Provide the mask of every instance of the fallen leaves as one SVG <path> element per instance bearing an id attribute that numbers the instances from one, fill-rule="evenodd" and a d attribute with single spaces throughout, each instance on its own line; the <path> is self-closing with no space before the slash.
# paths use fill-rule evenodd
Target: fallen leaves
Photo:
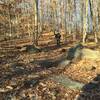
<path id="1" fill-rule="evenodd" d="M 79 62 L 72 64 L 71 65 L 68 69 L 67 67 L 63 73 L 67 75 L 73 79 L 81 82 L 87 83 L 92 80 L 92 79 L 96 77 L 96 76 L 100 71 L 100 66 L 99 68 L 100 64 L 100 63 L 96 61 L 87 59 L 83 59 L 85 60 L 80 60 Z M 92 68 L 96 67 L 95 68 L 95 69 Z"/>
<path id="2" fill-rule="evenodd" d="M 85 83 L 88 83 L 94 79 L 100 72 L 100 62 L 98 61 L 94 61 L 87 59 L 81 60 L 71 64 L 71 65 L 62 70 L 62 67 L 60 68 L 54 66 L 50 68 L 46 68 L 44 63 L 44 68 L 40 66 L 37 62 L 37 64 L 33 63 L 37 60 L 54 59 L 54 60 L 61 56 L 61 50 L 64 48 L 57 48 L 57 49 L 39 53 L 32 53 L 32 54 L 25 52 L 14 52 L 11 57 L 11 55 L 6 53 L 5 56 L 3 56 L 0 58 L 2 62 L 0 62 L 1 63 L 0 68 L 0 97 L 4 98 L 2 99 L 7 99 L 9 98 L 15 100 L 22 100 L 20 99 L 29 100 L 74 100 L 74 99 L 76 100 L 83 94 L 87 96 L 86 93 L 82 93 L 85 91 L 80 91 L 79 89 L 75 89 L 69 88 L 58 82 L 49 78 L 50 77 L 52 77 L 52 75 L 55 75 L 59 77 L 60 74 L 63 74 L 73 80 Z M 64 80 L 65 78 L 63 80 L 63 77 L 60 81 Z M 63 81 L 66 83 L 68 82 Z"/>

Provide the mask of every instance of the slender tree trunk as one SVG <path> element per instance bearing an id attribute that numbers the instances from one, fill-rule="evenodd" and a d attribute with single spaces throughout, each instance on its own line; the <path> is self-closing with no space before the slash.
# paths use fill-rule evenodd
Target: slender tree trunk
<path id="1" fill-rule="evenodd" d="M 68 2 L 69 1 L 65 0 L 64 9 L 64 15 L 65 13 L 64 20 L 65 32 L 65 44 L 67 42 L 67 38 L 68 30 L 68 24 L 66 20 L 69 20 L 67 19 L 68 17 Z"/>
<path id="2" fill-rule="evenodd" d="M 98 20 L 97 22 L 98 18 L 98 14 L 97 5 L 97 0 L 93 1 L 94 0 L 89 0 L 90 7 L 90 11 L 92 16 L 92 21 L 93 31 L 95 43 L 99 42 L 98 41 L 97 37 L 98 25 Z"/>
<path id="3" fill-rule="evenodd" d="M 87 42 L 86 41 L 87 31 L 87 22 L 88 10 L 88 0 L 86 0 L 84 5 L 85 9 L 84 20 L 83 33 L 83 43 Z"/>
<path id="4" fill-rule="evenodd" d="M 8 11 L 9 15 L 9 28 L 10 30 L 9 35 L 11 38 L 12 34 L 12 29 L 11 16 L 11 10 L 10 12 L 11 8 L 11 5 L 9 3 L 9 13 Z"/>
<path id="5" fill-rule="evenodd" d="M 35 44 L 38 45 L 38 19 L 39 21 L 38 16 L 38 0 L 35 0 L 35 28 L 36 26 L 35 33 Z"/>

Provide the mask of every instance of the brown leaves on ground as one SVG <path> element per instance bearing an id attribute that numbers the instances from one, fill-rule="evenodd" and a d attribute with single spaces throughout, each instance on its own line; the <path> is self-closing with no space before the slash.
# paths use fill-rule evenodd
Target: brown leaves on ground
<path id="1" fill-rule="evenodd" d="M 80 61 L 73 64 L 70 64 L 72 65 L 68 68 L 66 68 L 66 69 L 63 73 L 67 75 L 74 80 L 75 80 L 86 83 L 91 82 L 89 81 L 93 80 L 93 77 L 94 79 L 97 75 L 98 74 L 100 73 L 100 62 L 98 61 L 96 61 L 88 59 L 83 59 L 85 60 L 80 60 Z"/>
<path id="2" fill-rule="evenodd" d="M 49 80 L 45 80 L 41 82 L 40 82 L 38 86 L 36 87 L 34 91 L 35 91 L 35 93 L 37 100 L 73 100 L 75 97 L 79 92 L 78 90 L 74 90 L 68 89 L 62 86 L 57 83 L 53 82 L 55 81 Z"/>
<path id="3" fill-rule="evenodd" d="M 53 74 L 56 75 L 60 75 L 58 74 L 62 73 L 74 80 L 80 81 L 81 82 L 88 83 L 94 79 L 100 72 L 100 62 L 87 59 L 81 60 L 71 64 L 70 66 L 65 68 L 65 71 L 63 68 L 63 70 L 54 66 L 50 68 L 42 68 L 40 65 L 32 63 L 33 62 L 37 60 L 42 60 L 51 59 L 55 60 L 62 56 L 64 52 L 65 53 L 67 52 L 65 51 L 69 48 L 68 45 L 64 45 L 66 46 L 59 48 L 55 48 L 52 50 L 48 50 L 51 48 L 44 48 L 47 50 L 38 53 L 34 53 L 20 52 L 19 51 L 12 53 L 11 52 L 9 53 L 5 50 L 4 54 L 5 55 L 0 58 L 1 59 L 0 66 L 0 97 L 3 99 L 1 100 L 10 98 L 14 100 L 37 100 L 73 100 L 79 96 L 80 92 L 79 90 L 69 89 L 71 88 L 66 88 L 62 85 L 48 78 L 50 76 Z"/>

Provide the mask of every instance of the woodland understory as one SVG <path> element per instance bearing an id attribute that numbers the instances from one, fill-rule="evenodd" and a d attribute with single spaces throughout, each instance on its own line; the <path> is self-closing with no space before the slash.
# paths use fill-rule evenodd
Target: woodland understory
<path id="1" fill-rule="evenodd" d="M 100 100 L 100 0 L 0 0 L 0 100 Z M 60 39 L 55 36 L 58 34 L 60 34 Z"/>

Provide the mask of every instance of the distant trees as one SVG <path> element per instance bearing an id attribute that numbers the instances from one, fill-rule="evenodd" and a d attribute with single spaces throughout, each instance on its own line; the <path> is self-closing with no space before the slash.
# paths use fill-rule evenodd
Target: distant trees
<path id="1" fill-rule="evenodd" d="M 33 18 L 34 20 L 33 12 L 34 12 L 32 8 L 32 2 L 24 0 L 11 0 L 10 2 L 10 0 L 7 2 L 2 2 L 1 6 L 2 5 L 1 13 L 2 12 L 1 16 L 4 18 L 6 18 L 6 19 L 2 21 L 2 18 L 0 22 L 1 24 L 2 22 L 6 24 L 5 25 L 7 24 L 8 25 L 7 27 L 9 28 L 4 27 L 5 29 L 5 31 L 4 34 L 5 32 L 7 36 L 7 34 L 10 35 L 12 34 L 13 36 L 17 35 L 17 36 L 21 34 L 22 34 L 26 35 L 24 34 L 28 33 L 30 37 L 31 33 L 32 35 L 33 27 L 34 26 L 33 23 L 34 23 Z M 6 32 L 7 28 L 9 31 L 8 33 L 8 31 Z M 6 21 L 7 19 L 7 23 Z"/>
<path id="2" fill-rule="evenodd" d="M 27 33 L 29 37 L 33 36 L 34 43 L 37 44 L 38 44 L 38 39 L 41 34 L 46 31 L 62 31 L 60 30 L 64 31 L 65 35 L 65 40 L 68 35 L 71 35 L 74 41 L 77 37 L 77 35 L 81 35 L 83 39 L 82 40 L 84 44 L 88 33 L 93 33 L 95 40 L 96 44 L 98 40 L 97 39 L 100 29 L 100 0 L 58 0 L 16 0 L 2 0 L 2 2 L 0 2 L 0 5 L 2 5 L 2 7 L 0 7 L 1 18 L 0 21 L 0 27 L 3 29 L 0 29 L 0 33 L 4 33 L 6 35 L 13 35 L 13 36 Z M 2 32 L 3 31 L 5 32 Z"/>
<path id="3" fill-rule="evenodd" d="M 91 32 L 94 36 L 95 41 L 97 44 L 98 40 L 97 38 L 98 24 L 98 17 L 97 4 L 96 6 L 97 2 L 97 1 L 90 0 L 86 0 L 85 3 L 85 10 L 86 8 L 85 13 L 83 19 L 84 17 L 84 26 L 83 31 L 84 29 L 83 34 L 83 42 L 84 44 L 88 33 L 87 34 L 88 30 L 89 25 L 88 27 L 89 24 L 88 23 L 88 20 L 89 22 L 88 17 L 91 17 L 92 24 L 91 27 L 93 29 L 90 30 Z M 88 16 L 88 13 L 90 13 L 90 16 Z M 90 6 L 90 10 L 89 8 Z"/>

